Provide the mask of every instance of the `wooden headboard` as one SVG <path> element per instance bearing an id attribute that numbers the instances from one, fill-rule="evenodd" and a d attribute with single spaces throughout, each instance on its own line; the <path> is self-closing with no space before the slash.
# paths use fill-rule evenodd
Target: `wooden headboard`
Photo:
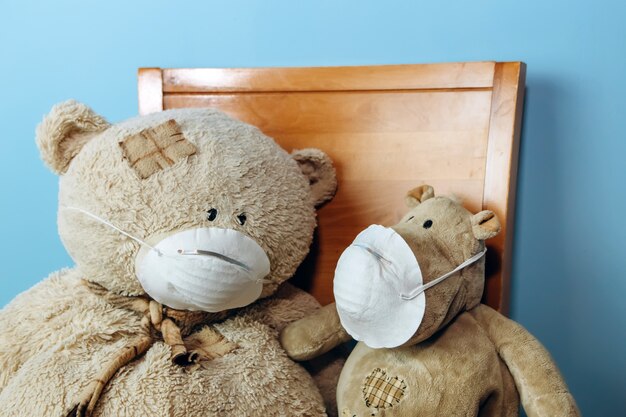
<path id="1" fill-rule="evenodd" d="M 341 253 L 361 230 L 373 223 L 393 225 L 406 210 L 403 200 L 407 190 L 424 183 L 432 185 L 437 195 L 452 193 L 462 198 L 466 207 L 473 211 L 492 209 L 502 221 L 503 230 L 497 237 L 488 241 L 487 280 L 484 302 L 506 314 L 508 309 L 517 163 L 526 65 L 519 62 L 477 62 L 443 64 L 307 68 L 177 69 L 143 68 L 139 70 L 139 110 L 141 114 L 182 107 L 215 107 L 235 117 L 258 127 L 287 150 L 314 147 L 324 150 L 335 162 L 339 183 L 337 197 L 319 210 L 319 226 L 311 253 L 296 274 L 295 282 L 310 292 L 323 304 L 333 301 L 332 282 L 335 265 Z"/>

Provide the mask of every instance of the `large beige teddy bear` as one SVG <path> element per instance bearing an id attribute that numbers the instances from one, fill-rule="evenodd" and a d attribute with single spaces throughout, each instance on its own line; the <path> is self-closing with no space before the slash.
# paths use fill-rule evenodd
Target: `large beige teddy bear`
<path id="1" fill-rule="evenodd" d="M 485 240 L 496 235 L 501 225 L 493 212 L 486 210 L 473 215 L 454 199 L 435 196 L 431 186 L 421 186 L 408 193 L 407 202 L 411 209 L 398 223 L 388 228 L 374 225 L 362 232 L 342 255 L 338 264 L 334 284 L 336 303 L 325 307 L 311 316 L 292 323 L 283 330 L 281 340 L 290 355 L 297 359 L 309 359 L 348 339 L 348 332 L 360 341 L 343 367 L 337 390 L 338 409 L 342 417 L 367 417 L 462 416 L 517 417 L 520 400 L 529 417 L 579 416 L 576 404 L 551 357 L 542 345 L 524 328 L 480 302 L 483 291 Z"/>
<path id="2" fill-rule="evenodd" d="M 333 370 L 338 374 L 340 363 L 323 369 L 315 376 L 322 386 L 300 365 L 288 358 L 278 342 L 279 331 L 288 323 L 311 313 L 319 306 L 312 297 L 286 283 L 308 252 L 316 222 L 315 207 L 333 197 L 337 183 L 331 161 L 320 150 L 308 149 L 288 154 L 256 128 L 209 109 L 173 110 L 141 117 L 112 125 L 83 104 L 71 101 L 56 105 L 38 128 L 37 139 L 43 161 L 60 176 L 58 228 L 64 244 L 77 266 L 57 272 L 15 299 L 0 312 L 0 416 L 47 416 L 82 415 L 105 416 L 321 416 L 326 414 L 322 394 L 333 398 Z"/>

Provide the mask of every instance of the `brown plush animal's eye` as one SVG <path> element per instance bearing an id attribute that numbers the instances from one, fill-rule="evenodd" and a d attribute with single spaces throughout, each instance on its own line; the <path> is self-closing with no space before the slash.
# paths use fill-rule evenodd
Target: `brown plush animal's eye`
<path id="1" fill-rule="evenodd" d="M 245 223 L 247 219 L 245 213 L 241 213 L 241 214 L 237 216 L 238 221 L 242 227 Z"/>
<path id="2" fill-rule="evenodd" d="M 217 210 L 218 209 L 212 208 L 207 211 L 207 220 L 212 221 L 214 221 L 216 218 L 218 213 Z"/>
<path id="3" fill-rule="evenodd" d="M 431 227 L 433 223 L 432 220 L 428 219 L 430 220 L 426 220 L 423 224 L 423 228 L 427 229 Z"/>
<path id="4" fill-rule="evenodd" d="M 408 222 L 414 218 L 414 216 L 410 216 L 406 221 Z"/>

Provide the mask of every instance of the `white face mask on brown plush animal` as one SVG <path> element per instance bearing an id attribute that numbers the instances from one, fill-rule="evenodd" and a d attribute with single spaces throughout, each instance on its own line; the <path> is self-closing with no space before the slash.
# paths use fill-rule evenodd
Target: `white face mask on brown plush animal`
<path id="1" fill-rule="evenodd" d="M 252 239 L 244 234 L 235 230 L 214 227 L 189 229 L 168 236 L 159 241 L 153 246 L 140 238 L 132 235 L 99 216 L 80 208 L 66 206 L 61 208 L 80 212 L 139 243 L 142 247 L 136 258 L 135 266 L 137 277 L 145 291 L 151 298 L 168 307 L 179 310 L 198 311 L 214 313 L 245 306 L 250 304 L 259 298 L 264 283 L 270 283 L 264 278 L 270 273 L 270 263 L 265 251 Z"/>
<path id="2" fill-rule="evenodd" d="M 334 292 L 337 310 L 343 327 L 355 340 L 362 341 L 372 348 L 390 348 L 399 346 L 407 342 L 419 327 L 426 309 L 426 298 L 424 292 L 479 260 L 486 254 L 486 248 L 464 261 L 453 269 L 431 280 L 426 285 L 418 262 L 409 246 L 399 233 L 392 228 L 388 228 L 378 225 L 372 225 L 359 234 L 351 245 L 343 253 L 338 262 L 334 278 Z M 424 224 L 427 229 L 432 227 L 432 220 L 428 219 Z"/>
<path id="3" fill-rule="evenodd" d="M 372 225 L 359 234 L 354 241 L 342 254 L 337 265 L 334 280 L 334 292 L 337 310 L 343 327 L 355 340 L 362 341 L 372 348 L 391 348 L 405 344 L 412 338 L 420 326 L 428 309 L 428 291 L 436 291 L 435 286 L 444 285 L 446 280 L 458 281 L 446 287 L 465 291 L 463 280 L 481 281 L 471 266 L 482 259 L 486 252 L 484 245 L 478 241 L 495 235 L 500 229 L 499 222 L 492 212 L 485 211 L 472 215 L 452 200 L 442 197 L 423 196 L 424 203 L 419 204 L 418 200 L 410 196 L 406 202 L 414 208 L 399 223 L 391 227 Z M 471 304 L 477 303 L 475 291 Z M 446 254 L 445 258 L 440 258 L 442 253 Z"/>
<path id="4" fill-rule="evenodd" d="M 341 374 L 337 390 L 338 408 L 344 417 L 362 416 L 411 417 L 419 415 L 512 417 L 518 415 L 520 396 L 528 416 L 577 416 L 578 412 L 574 401 L 548 353 L 525 329 L 480 302 L 483 293 L 485 240 L 496 235 L 501 227 L 493 212 L 486 210 L 473 215 L 453 199 L 435 196 L 431 186 L 421 186 L 409 192 L 406 201 L 411 209 L 398 223 L 388 228 L 376 225 L 365 229 L 343 254 L 337 266 L 334 285 L 336 304 L 330 304 L 314 314 L 289 325 L 281 334 L 281 341 L 289 356 L 298 360 L 309 360 L 353 337 L 360 341 L 351 353 Z"/>

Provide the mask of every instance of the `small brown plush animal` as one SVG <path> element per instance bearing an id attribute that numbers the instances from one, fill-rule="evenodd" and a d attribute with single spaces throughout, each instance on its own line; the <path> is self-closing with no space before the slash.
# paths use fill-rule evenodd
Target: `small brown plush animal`
<path id="1" fill-rule="evenodd" d="M 410 191 L 405 200 L 411 209 L 398 224 L 388 228 L 370 238 L 359 235 L 349 250 L 362 251 L 360 262 L 355 262 L 353 279 L 362 281 L 363 285 L 352 285 L 352 293 L 338 295 L 338 275 L 346 273 L 342 254 L 335 278 L 335 296 L 338 303 L 327 306 L 313 315 L 292 323 L 283 330 L 280 340 L 290 356 L 298 360 L 310 359 L 349 339 L 346 329 L 360 340 L 348 359 L 340 377 L 337 394 L 340 415 L 346 417 L 379 416 L 517 416 L 520 400 L 528 416 L 579 416 L 577 406 L 550 355 L 540 343 L 522 327 L 480 302 L 484 284 L 484 241 L 500 232 L 500 224 L 493 212 L 487 210 L 473 215 L 453 199 L 434 196 L 433 188 L 425 185 Z M 383 315 L 387 314 L 377 303 L 386 303 L 385 285 L 373 281 L 359 269 L 370 261 L 384 272 L 388 269 L 391 275 L 385 275 L 390 287 L 399 289 L 398 297 L 392 299 L 389 310 L 414 312 L 408 316 L 399 314 L 381 324 L 370 314 L 372 309 Z M 405 270 L 399 255 L 379 244 L 400 239 L 399 248 L 405 247 L 414 257 L 415 266 Z M 421 291 L 402 291 L 402 273 L 412 274 L 421 269 Z M 405 303 L 417 303 L 417 293 L 423 294 L 423 308 L 403 310 Z M 397 347 L 372 348 L 365 344 L 392 345 L 395 340 Z M 402 328 L 409 327 L 409 334 L 402 335 Z M 358 319 L 366 324 L 359 327 Z"/>

